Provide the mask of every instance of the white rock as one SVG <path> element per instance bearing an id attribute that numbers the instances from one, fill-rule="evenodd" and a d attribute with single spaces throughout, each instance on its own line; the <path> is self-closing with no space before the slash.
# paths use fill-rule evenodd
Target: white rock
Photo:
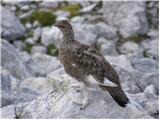
<path id="1" fill-rule="evenodd" d="M 1 6 L 1 14 L 2 12 L 1 17 L 1 27 L 2 25 L 1 31 L 2 37 L 8 40 L 14 40 L 19 38 L 23 36 L 24 36 L 25 32 L 25 28 L 24 27 L 20 22 L 16 16 L 10 11 L 4 7 Z"/>
<path id="2" fill-rule="evenodd" d="M 94 91 L 89 91 L 89 102 L 88 107 L 87 105 L 85 109 L 80 109 L 81 106 L 74 103 L 73 102 L 77 101 L 82 102 L 84 98 L 84 96 L 82 90 L 83 88 L 76 86 L 78 87 L 70 87 L 73 85 L 69 82 L 73 80 L 71 78 L 68 80 L 64 80 L 60 86 L 60 88 L 52 93 L 47 95 L 42 96 L 29 103 L 27 103 L 24 105 L 18 105 L 16 108 L 17 111 L 21 111 L 23 112 L 18 112 L 17 115 L 20 118 L 73 118 L 102 118 L 149 118 L 153 118 L 147 114 L 142 108 L 142 110 L 134 106 L 134 110 L 127 107 L 125 109 L 116 104 L 111 97 L 107 92 L 103 92 L 99 89 L 98 89 Z M 61 77 L 57 76 L 52 76 L 57 78 L 58 79 L 62 79 Z M 81 85 L 78 82 L 77 85 Z M 67 79 L 69 78 L 65 78 L 63 79 Z"/>
<path id="3" fill-rule="evenodd" d="M 15 106 L 13 105 L 8 105 L 10 106 L 2 107 L 1 110 L 1 115 L 3 116 L 0 116 L 4 119 L 16 119 L 16 115 Z"/>
<path id="4" fill-rule="evenodd" d="M 113 64 L 112 65 L 118 74 L 120 79 L 120 82 L 124 91 L 125 91 L 132 94 L 138 93 L 142 91 L 141 86 L 141 85 L 137 84 L 137 82 L 138 84 L 137 79 L 139 80 L 139 78 L 133 74 L 130 74 L 134 71 L 130 71 L 130 72 L 125 69 L 120 68 L 122 67 L 116 66 Z M 122 64 L 124 64 L 123 62 Z M 120 66 L 122 66 L 121 64 Z"/>
<path id="5" fill-rule="evenodd" d="M 17 41 L 14 41 L 14 46 L 20 50 L 24 50 L 26 48 L 26 44 L 23 42 L 19 40 L 15 40 Z"/>
<path id="6" fill-rule="evenodd" d="M 34 40 L 32 39 L 34 38 L 29 37 L 31 38 L 27 38 L 25 41 L 25 43 L 26 43 L 30 45 L 35 45 L 36 44 Z"/>
<path id="7" fill-rule="evenodd" d="M 117 29 L 114 27 L 112 27 L 108 25 L 103 22 L 100 22 L 95 25 L 94 33 L 100 36 L 110 40 L 113 40 L 117 38 L 117 32 L 116 34 Z"/>
<path id="8" fill-rule="evenodd" d="M 158 36 L 156 39 L 152 40 L 148 39 L 150 40 L 143 41 L 142 46 L 143 44 L 144 50 L 145 52 L 146 50 L 146 54 L 147 56 L 157 60 L 159 59 L 159 48 L 158 44 L 159 46 L 159 41 Z"/>
<path id="9" fill-rule="evenodd" d="M 70 17 L 70 12 L 64 11 L 58 10 L 60 11 L 57 11 L 54 13 L 58 19 L 58 17 L 63 17 L 67 18 Z"/>
<path id="10" fill-rule="evenodd" d="M 81 16 L 76 16 L 72 18 L 71 17 L 71 22 L 74 23 L 83 23 L 85 19 L 85 17 Z"/>
<path id="11" fill-rule="evenodd" d="M 35 45 L 37 46 L 33 46 L 31 52 L 32 54 L 39 53 L 43 53 L 43 54 L 47 53 L 47 48 L 43 46 L 39 45 Z"/>
<path id="12" fill-rule="evenodd" d="M 140 47 L 137 43 L 130 41 L 128 41 L 123 44 L 122 45 L 120 48 L 121 53 L 127 54 L 130 53 L 138 52 L 142 51 Z"/>
<path id="13" fill-rule="evenodd" d="M 31 29 L 32 28 L 32 24 L 27 22 L 25 25 L 25 26 L 27 29 Z"/>
<path id="14" fill-rule="evenodd" d="M 132 60 L 132 65 L 134 68 L 135 69 L 140 71 L 144 73 L 149 73 L 158 72 L 158 64 L 156 63 L 157 62 L 152 59 L 148 58 L 143 58 L 141 59 L 136 59 Z"/>
<path id="15" fill-rule="evenodd" d="M 19 89 L 31 88 L 32 89 L 35 91 L 37 91 L 37 93 L 42 94 L 47 94 L 47 93 L 52 91 L 52 86 L 49 82 L 49 81 L 46 80 L 48 79 L 41 77 L 35 77 L 37 78 L 32 77 L 30 78 L 29 78 L 21 82 L 18 88 Z"/>
<path id="16" fill-rule="evenodd" d="M 56 57 L 51 57 L 51 56 L 39 53 L 35 53 L 37 54 L 34 54 L 32 58 L 33 60 L 32 64 L 31 62 L 30 65 L 35 73 L 38 75 L 44 75 L 48 74 L 53 71 L 57 69 L 59 66 L 60 68 L 60 63 Z"/>
<path id="17" fill-rule="evenodd" d="M 79 11 L 82 13 L 86 13 L 90 12 L 95 8 L 97 4 L 95 3 L 91 5 L 83 8 L 83 9 Z"/>
<path id="18" fill-rule="evenodd" d="M 17 88 L 20 81 L 20 80 L 17 79 L 10 74 L 7 70 L 3 69 L 1 69 L 1 90 L 4 91 L 8 92 L 9 91 L 15 90 Z M 2 95 L 1 97 L 3 97 Z"/>
<path id="19" fill-rule="evenodd" d="M 40 23 L 36 20 L 35 22 L 34 20 L 33 27 L 40 27 Z"/>
<path id="20" fill-rule="evenodd" d="M 134 75 L 134 80 L 142 91 L 148 86 L 150 85 L 154 85 L 155 89 L 156 89 L 156 93 L 158 93 L 159 89 L 158 82 L 159 80 L 158 75 L 159 77 L 158 71 L 154 73 L 149 73 L 141 72 L 137 70 L 133 71 L 132 72 L 133 77 Z"/>
<path id="21" fill-rule="evenodd" d="M 146 9 L 145 2 L 129 1 L 126 2 L 122 1 L 117 2 L 111 1 L 107 1 L 103 2 L 103 13 L 105 21 L 110 25 L 115 26 L 117 27 L 120 32 L 120 34 L 125 38 L 134 35 L 139 34 L 143 34 L 147 33 L 148 29 L 148 23 L 146 15 Z"/>
<path id="22" fill-rule="evenodd" d="M 153 84 L 152 84 L 148 86 L 147 86 L 144 91 L 144 94 L 148 97 L 150 97 L 154 98 L 156 94 L 156 90 Z"/>
<path id="23" fill-rule="evenodd" d="M 25 11 L 29 10 L 29 5 L 25 5 L 19 8 L 22 10 Z"/>
<path id="24" fill-rule="evenodd" d="M 10 43 L 5 40 L 2 40 L 2 44 L 1 47 L 2 47 L 1 51 L 2 49 L 1 53 L 2 51 L 1 58 L 1 63 L 2 67 L 6 69 L 16 78 L 22 80 L 33 75 L 33 74 L 30 67 L 29 66 L 22 58 L 20 55 L 19 51 L 14 48 Z"/>
<path id="25" fill-rule="evenodd" d="M 42 30 L 41 41 L 43 45 L 47 46 L 51 44 L 54 44 L 58 49 L 60 44 L 62 40 L 62 38 L 63 36 L 61 32 L 57 27 L 53 26 L 54 27 L 46 27 L 42 28 Z"/>
<path id="26" fill-rule="evenodd" d="M 38 27 L 34 30 L 33 35 L 33 39 L 34 41 L 38 41 L 40 39 L 41 33 L 42 31 L 40 27 Z"/>
<path id="27" fill-rule="evenodd" d="M 116 49 L 116 41 L 110 40 L 106 40 L 106 43 L 101 45 L 100 50 L 103 55 L 113 55 L 111 56 L 115 55 L 118 55 L 118 53 Z"/>
<path id="28" fill-rule="evenodd" d="M 39 6 L 45 8 L 54 8 L 58 7 L 59 2 L 57 1 L 44 1 L 40 3 Z"/>
<path id="29" fill-rule="evenodd" d="M 91 45 L 95 44 L 95 43 L 97 36 L 97 35 L 92 32 L 92 29 L 93 25 L 89 24 L 90 25 L 86 24 L 75 23 L 74 25 L 73 23 L 73 29 L 75 34 L 75 38 L 78 42 L 79 41 L 84 44 Z"/>
<path id="30" fill-rule="evenodd" d="M 110 63 L 118 66 L 128 71 L 133 71 L 134 70 L 131 64 L 131 63 L 125 55 L 121 55 L 117 56 L 105 56 L 105 59 L 110 62 Z"/>

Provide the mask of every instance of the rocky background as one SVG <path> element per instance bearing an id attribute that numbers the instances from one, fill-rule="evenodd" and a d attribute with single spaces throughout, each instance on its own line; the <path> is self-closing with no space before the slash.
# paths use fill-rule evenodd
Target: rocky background
<path id="1" fill-rule="evenodd" d="M 25 1 L 21 0 L 15 1 L 1 1 L 1 39 L 2 37 L 1 46 L 1 112 L 3 118 L 159 118 L 159 98 L 159 63 L 158 42 L 159 34 L 159 18 L 158 13 L 159 9 L 159 5 L 158 1 L 136 2 L 121 2 L 84 1 L 80 2 L 72 1 L 51 2 L 41 1 L 38 2 L 29 0 Z M 63 68 L 58 59 L 58 51 L 59 45 L 62 40 L 62 33 L 55 27 L 53 25 L 55 21 L 62 18 L 68 18 L 73 26 L 74 28 L 76 40 L 89 45 L 93 46 L 100 51 L 105 57 L 114 67 L 118 73 L 121 79 L 121 85 L 133 104 L 123 108 L 119 107 L 110 96 L 109 94 L 100 90 L 89 91 L 89 105 L 84 109 L 80 109 L 80 105 L 74 104 L 74 101 L 82 102 L 84 97 L 81 87 L 73 87 L 73 84 L 81 85 L 77 81 L 70 77 L 64 72 Z"/>

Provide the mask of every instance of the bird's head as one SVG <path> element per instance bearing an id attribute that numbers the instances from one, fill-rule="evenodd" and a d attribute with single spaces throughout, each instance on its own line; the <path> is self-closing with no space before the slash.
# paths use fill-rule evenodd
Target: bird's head
<path id="1" fill-rule="evenodd" d="M 63 33 L 70 32 L 72 32 L 72 26 L 69 22 L 68 20 L 63 20 L 56 22 L 54 25 L 60 29 Z"/>

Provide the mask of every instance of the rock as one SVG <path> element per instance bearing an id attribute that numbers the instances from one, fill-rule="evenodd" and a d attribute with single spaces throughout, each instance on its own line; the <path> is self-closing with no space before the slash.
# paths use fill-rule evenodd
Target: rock
<path id="1" fill-rule="evenodd" d="M 83 8 L 83 9 L 79 11 L 82 13 L 87 13 L 92 11 L 97 5 L 96 3 L 93 4 Z"/>
<path id="2" fill-rule="evenodd" d="M 23 42 L 19 40 L 14 41 L 14 44 L 13 45 L 17 48 L 22 51 L 23 50 L 26 48 L 26 44 Z"/>
<path id="3" fill-rule="evenodd" d="M 121 85 L 122 85 L 123 90 L 129 93 L 133 94 L 137 93 L 142 92 L 142 90 L 137 81 L 138 79 L 139 81 L 139 78 L 133 74 L 131 74 L 133 71 L 130 72 L 126 70 L 121 68 L 122 67 L 115 66 L 117 65 L 112 64 L 112 65 L 117 72 L 119 76 Z"/>
<path id="4" fill-rule="evenodd" d="M 5 40 L 2 40 L 2 44 L 1 47 L 2 47 L 1 51 L 2 49 L 1 53 L 2 51 L 1 58 L 1 64 L 3 68 L 9 71 L 12 75 L 13 76 L 18 79 L 22 80 L 33 75 L 31 70 L 28 64 L 24 61 L 23 60 L 19 53 L 19 51 L 14 48 L 10 43 Z"/>
<path id="5" fill-rule="evenodd" d="M 150 27 L 157 28 L 158 30 L 159 26 L 158 28 L 159 24 L 159 6 L 158 1 L 148 1 L 147 3 L 146 1 L 147 12 L 148 20 L 150 24 L 149 23 Z"/>
<path id="6" fill-rule="evenodd" d="M 34 40 L 32 39 L 34 38 L 29 37 L 31 38 L 27 38 L 25 41 L 25 43 L 26 43 L 30 45 L 35 45 L 36 44 Z"/>
<path id="7" fill-rule="evenodd" d="M 53 26 L 54 27 L 49 28 L 51 27 L 46 27 L 42 28 L 41 43 L 46 46 L 49 46 L 50 44 L 54 44 L 58 49 L 62 40 L 63 35 L 62 34 L 61 32 L 57 27 Z"/>
<path id="8" fill-rule="evenodd" d="M 159 74 L 157 72 L 155 73 L 144 73 L 143 71 L 143 73 L 137 70 L 133 71 L 132 72 L 133 77 L 134 75 L 134 80 L 137 84 L 139 88 L 143 91 L 147 86 L 152 84 L 156 88 L 156 92 L 158 95 L 159 89 L 158 85 L 159 77 L 158 79 Z"/>
<path id="9" fill-rule="evenodd" d="M 101 53 L 105 56 L 106 55 L 113 55 L 111 56 L 116 55 L 118 55 L 118 53 L 116 49 L 116 41 L 111 40 L 113 41 L 109 40 L 111 41 L 107 40 L 109 41 L 105 40 L 108 41 L 106 43 L 101 45 L 100 49 Z"/>
<path id="10" fill-rule="evenodd" d="M 14 105 L 8 105 L 10 106 L 2 107 L 1 110 L 1 115 L 3 116 L 0 116 L 4 119 L 16 119 L 16 110 Z"/>
<path id="11" fill-rule="evenodd" d="M 88 6 L 92 4 L 88 1 L 77 1 L 67 0 L 68 3 L 72 5 L 73 4 L 80 4 L 83 8 Z"/>
<path id="12" fill-rule="evenodd" d="M 138 52 L 138 53 L 142 52 L 141 48 L 140 48 L 139 44 L 136 43 L 131 41 L 128 41 L 124 43 L 124 45 L 123 43 L 119 49 L 121 53 L 125 54 Z"/>
<path id="13" fill-rule="evenodd" d="M 80 42 L 84 44 L 90 45 L 94 45 L 96 41 L 97 35 L 92 32 L 92 29 L 93 25 L 89 24 L 91 25 L 85 24 L 75 23 L 74 25 L 73 23 L 73 28 L 75 35 L 75 39 Z"/>
<path id="14" fill-rule="evenodd" d="M 48 79 L 41 77 L 32 78 L 34 77 L 30 78 L 29 78 L 21 82 L 18 88 L 21 89 L 27 89 L 25 88 L 29 89 L 28 88 L 32 89 L 32 90 L 37 92 L 39 94 L 46 94 L 52 91 L 52 85 L 49 83 L 50 82 L 46 80 Z"/>
<path id="15" fill-rule="evenodd" d="M 37 53 L 41 53 L 46 54 L 47 52 L 47 48 L 43 46 L 39 45 L 35 45 L 37 46 L 33 46 L 31 52 L 33 54 Z"/>
<path id="16" fill-rule="evenodd" d="M 19 8 L 24 11 L 28 11 L 30 9 L 29 5 L 25 5 Z"/>
<path id="17" fill-rule="evenodd" d="M 33 27 L 40 27 L 40 24 L 36 19 L 33 24 Z"/>
<path id="18" fill-rule="evenodd" d="M 145 57 L 149 57 L 154 59 L 158 61 L 159 59 L 159 50 L 158 43 L 159 45 L 158 37 L 157 39 L 151 40 L 149 40 L 143 41 L 142 46 L 144 47 Z"/>
<path id="19" fill-rule="evenodd" d="M 40 3 L 39 6 L 39 7 L 46 8 L 57 8 L 59 3 L 58 1 L 44 1 Z"/>
<path id="20" fill-rule="evenodd" d="M 147 97 L 154 98 L 155 98 L 156 94 L 156 90 L 153 84 L 152 84 L 148 86 L 144 89 L 144 93 Z"/>
<path id="21" fill-rule="evenodd" d="M 159 102 L 158 97 L 158 96 L 152 93 L 152 97 L 151 97 L 147 95 L 147 97 L 145 93 L 139 93 L 137 94 L 130 94 L 130 97 L 132 97 L 132 101 L 133 100 L 143 106 L 143 108 L 147 113 L 155 118 L 157 118 L 157 116 L 154 116 L 158 113 L 159 115 L 159 106 L 158 108 L 159 104 L 158 100 Z M 147 87 L 146 89 L 148 89 Z"/>
<path id="22" fill-rule="evenodd" d="M 37 74 L 35 75 L 44 75 L 48 74 L 53 71 L 57 69 L 59 66 L 60 68 L 60 63 L 57 59 L 56 57 L 51 57 L 51 56 L 39 53 L 35 53 L 37 54 L 34 54 L 32 58 L 33 60 L 34 61 L 30 63 L 30 65 L 35 73 Z"/>
<path id="23" fill-rule="evenodd" d="M 70 12 L 66 11 L 62 11 L 60 10 L 58 11 L 57 11 L 53 14 L 55 14 L 57 18 L 60 17 L 69 18 L 70 16 Z"/>
<path id="24" fill-rule="evenodd" d="M 38 96 L 40 95 L 36 92 L 38 91 L 33 91 L 33 90 L 29 88 L 25 88 L 25 89 L 14 91 L 6 92 L 2 91 L 4 92 L 1 92 L 1 94 L 3 97 L 1 99 L 1 104 L 2 102 L 1 106 L 6 106 L 8 105 L 21 103 L 31 101 L 33 100 Z"/>
<path id="25" fill-rule="evenodd" d="M 118 31 L 119 31 L 123 38 L 126 38 L 133 35 L 139 34 L 143 34 L 147 33 L 148 29 L 148 23 L 146 15 L 146 5 L 144 1 L 142 2 L 133 1 L 121 2 L 120 1 L 115 3 L 114 1 L 106 1 L 104 2 L 103 3 L 103 16 L 105 21 L 110 25 L 117 27 Z M 120 9 L 117 9 L 118 8 Z"/>
<path id="26" fill-rule="evenodd" d="M 33 39 L 34 41 L 38 41 L 40 39 L 41 33 L 41 28 L 39 27 L 35 29 L 33 33 Z"/>
<path id="27" fill-rule="evenodd" d="M 80 109 L 80 105 L 75 104 L 74 102 L 82 102 L 84 98 L 83 91 L 82 93 L 82 89 L 80 86 L 72 87 L 71 86 L 73 83 L 71 83 L 72 79 L 68 80 L 69 79 L 65 78 L 67 80 L 61 80 L 63 81 L 58 90 L 51 93 L 50 94 L 39 97 L 33 101 L 22 105 L 17 105 L 16 108 L 18 118 L 47 118 L 98 118 L 153 118 L 147 114 L 144 110 L 139 108 L 134 104 L 131 106 L 128 105 L 125 109 L 122 108 L 114 102 L 110 95 L 106 92 L 103 92 L 99 89 L 98 89 L 94 91 L 89 91 L 89 102 L 88 106 L 84 109 Z M 56 76 L 52 76 L 58 79 L 62 79 L 63 78 Z M 74 84 L 81 85 L 79 83 L 75 82 L 74 81 Z"/>
<path id="28" fill-rule="evenodd" d="M 2 28 L 1 29 L 1 34 L 4 39 L 10 40 L 14 40 L 19 38 L 23 36 L 24 36 L 25 32 L 25 28 L 24 27 L 20 22 L 16 16 L 10 11 L 4 7 L 1 7 L 1 13 L 2 13 L 1 15 L 2 19 L 1 24 Z"/>
<path id="29" fill-rule="evenodd" d="M 136 59 L 132 60 L 132 65 L 134 68 L 134 69 L 138 70 L 143 73 L 151 73 L 159 71 L 158 70 L 158 64 L 152 59 L 147 58 L 144 58 L 140 59 Z"/>
<path id="30" fill-rule="evenodd" d="M 76 16 L 72 18 L 71 17 L 71 22 L 74 23 L 83 23 L 85 19 L 85 17 L 81 16 Z"/>
<path id="31" fill-rule="evenodd" d="M 122 68 L 128 71 L 133 71 L 134 70 L 131 64 L 131 63 L 128 58 L 124 55 L 120 55 L 118 56 L 105 56 L 105 59 L 111 63 L 112 64 L 117 65 L 117 66 Z"/>
<path id="32" fill-rule="evenodd" d="M 103 22 L 100 22 L 95 25 L 93 31 L 92 29 L 93 33 L 97 34 L 97 35 L 105 38 L 109 40 L 113 40 L 117 39 L 117 32 L 116 34 L 117 30 L 115 27 L 113 27 L 108 25 Z"/>
<path id="33" fill-rule="evenodd" d="M 159 37 L 159 31 L 155 29 L 150 29 L 150 30 L 147 34 L 152 40 L 160 38 Z M 143 40 L 143 42 L 144 42 L 144 41 Z"/>
<path id="34" fill-rule="evenodd" d="M 25 25 L 25 26 L 27 29 L 31 29 L 32 28 L 32 24 L 27 22 Z"/>
<path id="35" fill-rule="evenodd" d="M 17 88 L 20 81 L 20 80 L 17 79 L 12 76 L 7 70 L 3 69 L 1 69 L 1 90 L 4 91 L 9 92 L 7 91 L 15 90 Z M 1 97 L 3 97 L 2 95 Z"/>

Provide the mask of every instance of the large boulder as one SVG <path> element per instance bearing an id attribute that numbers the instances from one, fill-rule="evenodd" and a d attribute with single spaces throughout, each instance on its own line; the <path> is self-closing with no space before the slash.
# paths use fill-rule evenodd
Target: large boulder
<path id="1" fill-rule="evenodd" d="M 16 119 L 16 115 L 15 106 L 13 105 L 8 105 L 10 106 L 6 106 L 1 109 L 1 118 L 6 119 Z"/>
<path id="2" fill-rule="evenodd" d="M 61 66 L 60 63 L 56 57 L 53 57 L 45 54 L 39 53 L 35 53 L 32 57 L 32 62 L 30 62 L 30 65 L 35 74 L 38 76 L 41 75 L 39 76 L 44 76 L 50 73 L 55 70 Z"/>
<path id="3" fill-rule="evenodd" d="M 75 103 L 76 102 L 82 103 L 84 99 L 84 94 L 83 89 L 80 84 L 73 79 L 65 75 L 59 76 L 57 76 L 53 75 L 55 76 L 50 76 L 49 78 L 52 82 L 54 79 L 54 86 L 56 82 L 58 86 L 59 85 L 58 89 L 47 95 L 46 95 L 39 97 L 33 101 L 28 103 L 22 104 L 17 105 L 16 108 L 17 113 L 16 113 L 18 118 L 48 118 L 152 118 L 140 105 L 136 105 L 135 103 L 128 104 L 126 108 L 122 108 L 118 105 L 115 102 L 110 95 L 106 92 L 104 92 L 99 89 L 91 91 L 89 91 L 89 102 L 88 107 L 87 105 L 85 109 L 80 109 L 81 107 L 82 106 Z M 73 84 L 75 85 L 77 86 L 73 86 Z"/>
<path id="4" fill-rule="evenodd" d="M 23 36 L 24 36 L 25 32 L 25 27 L 21 24 L 19 20 L 11 11 L 6 8 L 1 6 L 1 18 L 2 16 L 1 21 L 1 33 L 2 37 L 8 40 L 14 40 L 19 38 Z"/>
<path id="5" fill-rule="evenodd" d="M 1 51 L 2 49 L 1 53 L 2 51 L 1 58 L 1 63 L 2 67 L 9 71 L 15 78 L 22 80 L 33 75 L 31 70 L 29 66 L 22 58 L 19 51 L 13 46 L 8 42 L 6 40 L 2 40 Z"/>
<path id="6" fill-rule="evenodd" d="M 63 35 L 62 35 L 61 31 L 56 27 L 55 26 L 51 27 L 46 27 L 42 28 L 41 41 L 41 42 L 44 46 L 48 46 L 52 44 L 53 44 L 57 47 L 55 48 L 59 48 L 60 44 L 62 40 Z"/>
<path id="7" fill-rule="evenodd" d="M 146 6 L 145 2 L 131 1 L 121 1 L 116 2 L 112 1 L 107 1 L 103 2 L 103 16 L 105 21 L 110 25 L 117 27 L 117 28 L 119 32 L 124 38 L 134 35 L 139 34 L 143 34 L 147 33 L 148 29 L 148 22 L 146 16 Z"/>

